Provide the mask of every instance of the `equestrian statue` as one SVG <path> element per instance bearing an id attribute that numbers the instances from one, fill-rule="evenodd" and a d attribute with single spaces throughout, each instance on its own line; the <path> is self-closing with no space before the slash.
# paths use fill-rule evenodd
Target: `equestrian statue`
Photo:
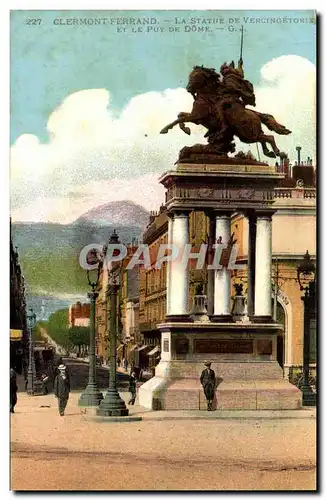
<path id="1" fill-rule="evenodd" d="M 177 119 L 163 128 L 160 133 L 165 134 L 177 124 L 186 134 L 190 135 L 190 129 L 184 124 L 190 122 L 208 128 L 205 136 L 208 140 L 208 144 L 204 145 L 199 144 L 181 149 L 179 160 L 185 159 L 191 155 L 200 155 L 205 154 L 224 157 L 229 153 L 235 152 L 234 136 L 238 137 L 241 142 L 249 144 L 256 143 L 261 143 L 263 152 L 267 157 L 284 159 L 288 156 L 279 150 L 275 142 L 273 135 L 265 134 L 262 128 L 262 124 L 272 131 L 284 136 L 292 133 L 286 127 L 278 123 L 272 115 L 263 113 L 247 108 L 248 104 L 255 108 L 256 102 L 253 84 L 244 78 L 242 53 L 243 34 L 242 30 L 240 57 L 237 68 L 233 61 L 229 64 L 225 63 L 221 66 L 219 75 L 214 69 L 199 66 L 195 66 L 190 74 L 186 90 L 193 95 L 194 103 L 191 113 L 179 112 Z M 272 150 L 268 149 L 267 144 L 271 146 Z"/>
<path id="2" fill-rule="evenodd" d="M 204 137 L 208 139 L 208 145 L 196 145 L 191 148 L 184 148 L 180 153 L 180 159 L 191 153 L 206 153 L 224 156 L 235 151 L 234 136 L 238 137 L 240 141 L 248 144 L 261 142 L 263 153 L 270 158 L 280 157 L 282 160 L 288 156 L 277 148 L 273 135 L 265 134 L 262 128 L 262 123 L 270 130 L 281 135 L 287 135 L 291 133 L 286 127 L 278 123 L 272 115 L 258 112 L 252 109 L 247 109 L 247 105 L 255 106 L 255 96 L 253 86 L 249 81 L 244 79 L 243 62 L 241 58 L 236 68 L 233 61 L 229 64 L 225 63 L 221 66 L 220 71 L 222 77 L 213 69 L 206 68 L 202 66 L 195 66 L 189 76 L 189 80 L 186 88 L 192 95 L 194 99 L 193 109 L 190 113 L 183 112 L 179 113 L 177 119 L 163 128 L 160 133 L 165 134 L 177 124 L 186 134 L 190 135 L 190 130 L 184 123 L 189 122 L 203 126 L 208 129 Z M 272 151 L 268 150 L 267 143 L 272 147 Z"/>

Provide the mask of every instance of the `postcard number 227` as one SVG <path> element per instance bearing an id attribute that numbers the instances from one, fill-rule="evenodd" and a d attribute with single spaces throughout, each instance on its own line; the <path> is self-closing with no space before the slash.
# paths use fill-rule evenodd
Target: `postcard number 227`
<path id="1" fill-rule="evenodd" d="M 42 20 L 40 19 L 27 19 L 26 22 L 27 25 L 40 25 Z"/>

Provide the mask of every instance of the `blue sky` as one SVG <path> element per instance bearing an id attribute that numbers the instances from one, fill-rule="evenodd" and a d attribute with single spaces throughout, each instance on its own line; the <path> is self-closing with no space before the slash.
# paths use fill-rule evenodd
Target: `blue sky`
<path id="1" fill-rule="evenodd" d="M 22 133 L 34 134 L 43 142 L 47 141 L 46 125 L 50 114 L 68 95 L 83 89 L 109 88 L 111 95 L 111 109 L 118 114 L 133 96 L 154 90 L 161 91 L 167 88 L 184 87 L 190 70 L 195 63 L 218 69 L 223 60 L 238 59 L 240 36 L 239 31 L 230 31 L 229 18 L 239 18 L 244 27 L 244 56 L 246 77 L 254 83 L 258 82 L 260 69 L 266 62 L 286 54 L 300 55 L 315 64 L 315 25 L 311 23 L 284 22 L 277 24 L 250 23 L 248 18 L 275 17 L 297 19 L 308 19 L 314 17 L 311 11 L 130 11 L 14 11 L 11 15 L 11 140 L 12 144 Z M 117 33 L 115 25 L 93 25 L 88 26 L 54 25 L 54 19 L 82 18 L 86 16 L 94 18 L 153 17 L 157 19 L 156 27 L 164 27 L 164 33 L 132 33 L 129 25 L 125 33 Z M 181 32 L 171 33 L 166 30 L 168 26 L 176 26 L 174 18 L 185 19 L 188 26 L 192 17 L 208 19 L 224 18 L 224 24 L 208 24 L 212 31 L 208 33 L 185 32 L 184 24 L 178 24 Z M 26 24 L 30 18 L 42 19 L 40 25 Z M 242 24 L 231 24 L 238 29 Z"/>
<path id="2" fill-rule="evenodd" d="M 219 70 L 222 63 L 239 59 L 240 29 L 244 26 L 244 42 L 243 53 L 245 77 L 254 84 L 257 111 L 271 114 L 293 132 L 288 136 L 275 136 L 276 144 L 294 160 L 297 145 L 302 145 L 302 158 L 315 157 L 315 142 L 316 28 L 313 11 L 64 11 L 12 11 L 11 18 L 11 210 L 13 221 L 71 222 L 96 206 L 114 201 L 128 200 L 154 211 L 164 200 L 164 187 L 158 183 L 159 176 L 174 165 L 181 148 L 205 141 L 202 127 L 190 124 L 191 136 L 187 136 L 177 127 L 165 135 L 158 133 L 165 125 L 175 119 L 179 111 L 191 111 L 193 99 L 185 89 L 190 71 L 194 65 L 202 65 Z M 263 155 L 256 145 L 245 145 L 236 140 L 237 149 Z M 151 19 L 151 24 L 137 24 L 139 20 Z"/>

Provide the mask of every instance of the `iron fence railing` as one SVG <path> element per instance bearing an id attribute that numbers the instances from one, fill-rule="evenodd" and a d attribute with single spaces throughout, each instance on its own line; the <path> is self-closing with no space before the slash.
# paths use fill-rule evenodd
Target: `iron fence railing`
<path id="1" fill-rule="evenodd" d="M 291 366 L 289 369 L 289 382 L 301 389 L 302 386 L 304 381 L 303 372 L 303 366 L 301 365 L 294 365 L 296 366 Z M 310 366 L 309 369 L 309 384 L 313 392 L 317 393 L 317 375 L 316 366 Z"/>

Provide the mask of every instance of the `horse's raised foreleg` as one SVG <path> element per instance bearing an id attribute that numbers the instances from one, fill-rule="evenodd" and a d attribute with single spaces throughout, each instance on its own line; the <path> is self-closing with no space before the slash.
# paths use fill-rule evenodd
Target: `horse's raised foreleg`
<path id="1" fill-rule="evenodd" d="M 185 133 L 188 135 L 191 135 L 191 131 L 189 127 L 185 126 L 186 125 L 182 122 L 180 122 L 179 125 L 180 129 Z"/>
<path id="2" fill-rule="evenodd" d="M 175 120 L 163 128 L 160 132 L 161 134 L 165 134 L 176 125 L 180 123 L 179 119 L 178 119 L 176 120 Z"/>
<path id="3" fill-rule="evenodd" d="M 165 134 L 170 130 L 176 125 L 179 124 L 179 125 L 181 129 L 182 130 L 189 135 L 190 135 L 190 130 L 189 128 L 182 125 L 186 122 L 191 121 L 191 114 L 189 113 L 184 113 L 182 112 L 178 114 L 178 118 L 163 128 L 160 132 L 161 134 Z"/>
<path id="4" fill-rule="evenodd" d="M 269 151 L 266 144 L 266 140 L 262 138 L 260 138 L 260 142 L 263 150 L 264 155 L 268 157 L 275 158 L 276 156 L 274 152 L 273 151 Z"/>
<path id="5" fill-rule="evenodd" d="M 282 159 L 287 158 L 287 157 L 286 153 L 280 151 L 276 144 L 275 140 L 273 135 L 265 135 L 265 139 L 271 146 L 275 155 L 274 157 L 278 156 L 279 157 Z"/>

